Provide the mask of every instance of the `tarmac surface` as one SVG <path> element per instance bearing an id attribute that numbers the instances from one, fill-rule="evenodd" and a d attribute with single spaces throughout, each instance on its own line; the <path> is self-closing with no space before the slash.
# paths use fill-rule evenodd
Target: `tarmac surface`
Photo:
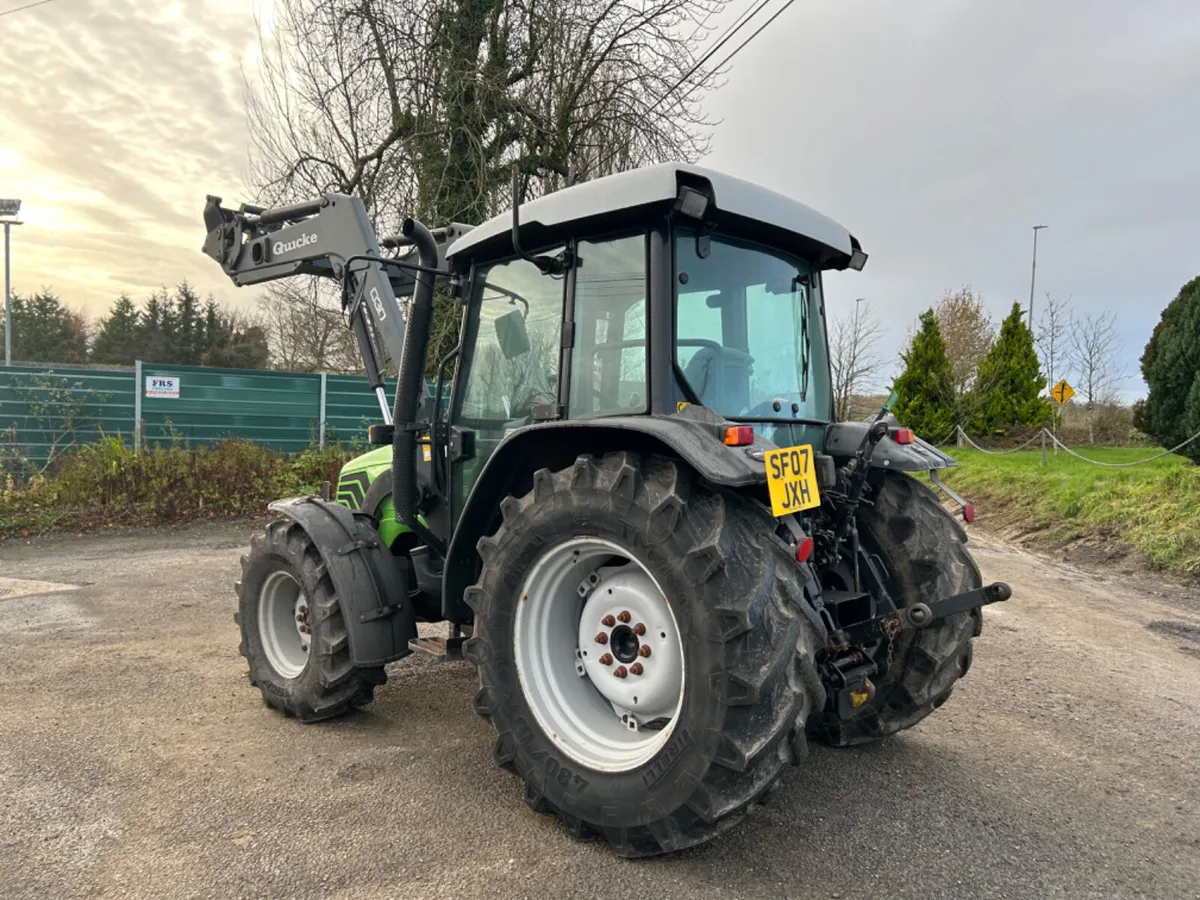
<path id="1" fill-rule="evenodd" d="M 522 803 L 519 779 L 493 766 L 491 727 L 470 710 L 477 679 L 471 665 L 411 657 L 395 665 L 371 708 L 335 722 L 303 727 L 268 710 L 248 683 L 232 618 L 238 558 L 257 525 L 241 524 L 2 544 L 0 552 L 0 890 L 1 898 L 601 898 L 619 900 L 674 898 L 1191 898 L 1200 897 L 1200 605 L 1186 588 L 1115 575 L 1106 581 L 977 535 L 972 546 L 987 578 L 1010 581 L 1014 599 L 988 609 L 971 671 L 945 706 L 914 730 L 867 748 L 814 751 L 746 824 L 702 847 L 656 860 L 624 861 L 600 844 L 573 843 L 553 818 L 534 814 Z"/>

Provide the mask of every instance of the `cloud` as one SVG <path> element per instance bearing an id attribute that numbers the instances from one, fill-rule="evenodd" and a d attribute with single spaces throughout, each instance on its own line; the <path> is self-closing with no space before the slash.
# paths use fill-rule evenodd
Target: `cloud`
<path id="1" fill-rule="evenodd" d="M 3 20 L 5 54 L 0 59 L 0 135 L 0 195 L 22 197 L 24 226 L 14 231 L 13 266 L 15 286 L 24 291 L 51 284 L 67 302 L 94 316 L 102 313 L 121 292 L 143 295 L 154 287 L 185 279 L 227 301 L 248 301 L 199 250 L 204 236 L 201 215 L 206 193 L 238 194 L 247 151 L 239 61 L 257 43 L 253 17 L 239 5 L 213 2 L 163 4 L 133 0 L 108 0 L 102 3 L 54 3 Z"/>
<path id="2" fill-rule="evenodd" d="M 980 291 L 996 319 L 1006 314 L 1014 300 L 1029 304 L 1031 225 L 1050 224 L 1040 237 L 1034 321 L 1045 292 L 1072 298 L 1078 313 L 1110 309 L 1118 315 L 1126 389 L 1138 393 L 1137 359 L 1161 311 L 1185 281 L 1200 272 L 1200 17 L 1197 4 L 1159 0 L 1131 4 L 1116 0 L 977 4 L 917 0 L 901 4 L 797 4 L 738 57 L 726 85 L 709 104 L 721 119 L 709 163 L 777 187 L 844 222 L 872 256 L 865 271 L 829 277 L 827 287 L 834 313 L 851 308 L 855 297 L 869 297 L 891 331 L 888 352 L 898 353 L 908 324 L 946 290 L 968 283 Z"/>

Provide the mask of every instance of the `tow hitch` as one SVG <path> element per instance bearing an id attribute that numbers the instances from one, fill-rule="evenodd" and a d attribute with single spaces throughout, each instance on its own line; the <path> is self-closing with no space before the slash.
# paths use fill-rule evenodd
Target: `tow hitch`
<path id="1" fill-rule="evenodd" d="M 976 589 L 927 603 L 918 603 L 900 610 L 883 613 L 871 618 L 841 628 L 833 637 L 846 645 L 858 645 L 870 643 L 878 639 L 880 635 L 887 636 L 905 628 L 922 629 L 939 619 L 994 603 L 1008 600 L 1012 594 L 1011 586 L 1004 582 L 996 582 Z"/>
<path id="2" fill-rule="evenodd" d="M 833 693 L 833 704 L 842 720 L 858 714 L 874 696 L 875 688 L 869 677 L 878 673 L 880 667 L 865 653 L 850 647 L 871 644 L 883 637 L 888 643 L 888 667 L 891 663 L 893 641 L 903 629 L 923 629 L 936 620 L 994 603 L 1008 600 L 1013 592 L 1006 582 L 996 582 L 976 589 L 927 603 L 918 603 L 900 610 L 886 613 L 840 628 L 831 634 L 830 639 L 837 651 L 850 651 L 823 665 L 823 674 Z"/>

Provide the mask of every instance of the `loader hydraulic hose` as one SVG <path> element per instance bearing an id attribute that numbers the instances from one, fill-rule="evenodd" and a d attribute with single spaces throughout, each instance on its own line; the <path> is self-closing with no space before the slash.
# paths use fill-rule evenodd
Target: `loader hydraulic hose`
<path id="1" fill-rule="evenodd" d="M 430 331 L 434 300 L 434 274 L 421 270 L 416 276 L 401 358 L 398 364 L 399 381 L 394 403 L 393 461 L 392 465 L 394 506 L 397 520 L 419 535 L 425 535 L 426 531 L 417 520 L 419 499 L 416 480 L 416 454 L 418 435 L 411 427 L 416 420 L 423 391 L 424 363 Z M 415 219 L 404 220 L 401 233 L 417 247 L 421 266 L 435 270 L 439 262 L 437 245 L 428 228 Z"/>

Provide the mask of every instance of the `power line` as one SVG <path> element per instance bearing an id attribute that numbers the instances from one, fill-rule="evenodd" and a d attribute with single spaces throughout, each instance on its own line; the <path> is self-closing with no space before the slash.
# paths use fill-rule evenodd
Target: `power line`
<path id="1" fill-rule="evenodd" d="M 747 17 L 747 15 L 754 6 L 756 0 L 749 0 L 746 8 L 725 31 L 721 35 L 723 38 L 733 27 L 739 27 L 737 24 Z M 705 27 L 709 19 L 715 12 L 715 10 L 709 13 L 699 24 L 688 38 L 686 43 L 690 43 L 697 35 L 701 29 Z"/>
<path id="2" fill-rule="evenodd" d="M 55 1 L 53 0 L 37 0 L 35 2 L 11 9 L 0 11 L 0 17 L 2 17 L 25 10 L 31 9 Z"/>
<path id="3" fill-rule="evenodd" d="M 715 54 L 721 47 L 731 39 L 765 7 L 771 0 L 759 0 L 747 16 L 741 17 L 717 40 L 713 46 L 703 53 L 699 59 L 666 91 L 646 110 L 647 114 L 652 113 L 665 101 Z M 789 5 L 794 0 L 788 0 Z"/>
<path id="4" fill-rule="evenodd" d="M 733 57 L 745 47 L 767 27 L 794 3 L 796 0 L 786 0 L 783 6 L 761 25 L 723 60 L 713 68 L 719 69 L 731 61 Z"/>

